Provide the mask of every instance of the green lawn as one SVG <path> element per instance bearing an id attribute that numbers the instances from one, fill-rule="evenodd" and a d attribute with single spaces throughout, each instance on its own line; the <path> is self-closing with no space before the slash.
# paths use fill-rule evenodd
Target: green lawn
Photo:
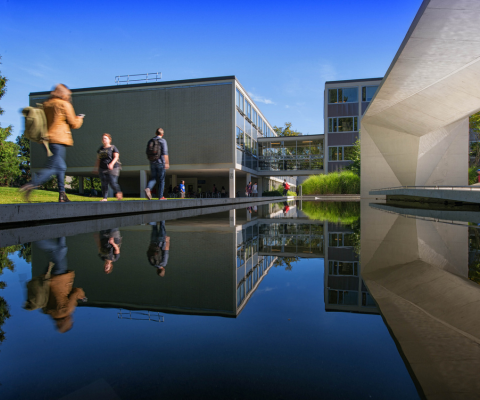
<path id="1" fill-rule="evenodd" d="M 0 204 L 8 204 L 27 203 L 24 199 L 23 193 L 20 193 L 18 188 L 4 187 L 0 187 Z M 58 202 L 59 193 L 57 192 L 42 190 L 34 190 L 30 197 L 30 202 L 33 203 Z M 100 201 L 101 197 L 90 197 L 72 194 L 66 194 L 71 201 Z M 124 201 L 135 200 L 145 200 L 147 199 L 128 197 L 123 199 Z M 108 201 L 117 201 L 117 198 L 109 198 Z"/>

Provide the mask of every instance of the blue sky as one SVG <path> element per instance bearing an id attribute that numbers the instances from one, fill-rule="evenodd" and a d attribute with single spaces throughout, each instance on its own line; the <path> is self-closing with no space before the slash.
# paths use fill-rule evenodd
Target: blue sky
<path id="1" fill-rule="evenodd" d="M 421 0 L 387 1 L 383 0 L 301 1 L 238 1 L 234 2 L 220 1 L 133 2 L 119 1 L 62 1 L 0 0 L 0 36 L 1 74 L 8 78 L 7 91 L 0 104 L 6 113 L 0 118 L 0 126 L 14 125 L 14 137 L 23 129 L 19 109 L 27 105 L 29 92 L 49 90 L 56 83 L 64 83 L 71 88 L 113 85 L 116 75 L 162 71 L 164 81 L 230 75 L 236 75 L 272 125 L 281 125 L 291 121 L 294 128 L 306 134 L 323 134 L 323 94 L 325 81 L 377 77 L 384 75 L 421 4 Z"/>

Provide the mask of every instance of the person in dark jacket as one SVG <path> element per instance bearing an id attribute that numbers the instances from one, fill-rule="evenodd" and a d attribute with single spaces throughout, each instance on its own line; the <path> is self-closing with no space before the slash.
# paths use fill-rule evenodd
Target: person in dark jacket
<path id="1" fill-rule="evenodd" d="M 43 103 L 43 108 L 46 116 L 49 141 L 49 147 L 53 155 L 48 158 L 44 169 L 38 172 L 31 182 L 21 187 L 20 191 L 24 193 L 25 200 L 29 201 L 30 195 L 32 190 L 49 180 L 52 175 L 56 176 L 58 181 L 59 197 L 59 202 L 68 202 L 69 200 L 65 193 L 64 179 L 67 167 L 66 162 L 66 146 L 73 146 L 73 142 L 71 129 L 78 129 L 82 126 L 83 120 L 83 115 L 76 116 L 74 109 L 71 103 L 71 92 L 64 84 L 59 84 L 51 93 L 50 99 Z"/>
<path id="2" fill-rule="evenodd" d="M 159 200 L 165 200 L 167 199 L 163 196 L 165 180 L 165 173 L 168 168 L 169 170 L 169 163 L 168 148 L 166 140 L 163 137 L 165 131 L 161 128 L 156 129 L 156 136 L 154 140 L 158 141 L 160 149 L 160 153 L 157 160 L 150 161 L 151 178 L 147 184 L 145 191 L 146 196 L 150 201 L 152 198 L 151 192 L 156 183 L 158 184 L 158 194 Z"/>
<path id="3" fill-rule="evenodd" d="M 98 173 L 101 181 L 102 195 L 103 197 L 101 201 L 107 201 L 108 191 L 108 185 L 112 188 L 118 200 L 122 200 L 123 196 L 118 181 L 120 168 L 119 157 L 120 155 L 118 150 L 115 146 L 111 144 L 112 138 L 110 134 L 104 133 L 102 136 L 102 142 L 103 146 L 100 147 L 97 152 L 97 156 L 94 173 Z"/>
<path id="4" fill-rule="evenodd" d="M 122 238 L 120 232 L 118 228 L 114 228 L 112 229 L 103 230 L 94 235 L 95 240 L 99 251 L 98 255 L 104 262 L 104 272 L 109 275 L 113 270 L 113 263 L 117 261 L 120 257 L 120 250 L 122 242 Z"/>
<path id="5" fill-rule="evenodd" d="M 165 267 L 167 266 L 169 255 L 170 237 L 166 235 L 165 221 L 156 222 L 151 223 L 152 227 L 151 238 L 149 247 L 147 251 L 147 256 L 149 263 L 157 269 L 157 275 L 161 277 L 165 277 Z"/>

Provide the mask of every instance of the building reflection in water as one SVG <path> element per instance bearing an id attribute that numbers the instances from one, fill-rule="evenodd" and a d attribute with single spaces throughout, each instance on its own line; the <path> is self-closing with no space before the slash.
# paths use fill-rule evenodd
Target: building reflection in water
<path id="1" fill-rule="evenodd" d="M 152 264 L 151 225 L 143 225 L 111 230 L 116 235 L 108 235 L 104 232 L 83 234 L 67 238 L 69 269 L 76 271 L 76 283 L 88 293 L 88 302 L 80 306 L 112 308 L 233 317 L 238 316 L 272 267 L 284 264 L 289 270 L 299 258 L 325 258 L 325 264 L 333 267 L 325 269 L 325 306 L 327 310 L 366 312 L 375 312 L 374 304 L 361 281 L 358 258 L 348 239 L 349 232 L 340 226 L 309 219 L 294 202 L 290 202 L 287 208 L 283 202 L 227 212 L 165 221 L 163 236 L 168 239 L 168 249 L 160 243 L 158 256 L 163 259 Z M 32 260 L 32 272 L 34 277 L 44 272 L 45 255 L 34 248 Z M 115 261 L 114 273 L 105 274 L 105 261 Z M 158 274 L 159 265 L 163 268 L 162 274 Z M 103 237 L 106 246 L 100 246 Z"/>
<path id="2" fill-rule="evenodd" d="M 359 232 L 351 226 L 332 223 L 326 223 L 326 236 L 328 239 L 328 244 L 327 251 L 325 255 L 325 277 L 324 275 L 325 289 L 324 293 L 325 299 L 325 307 L 327 311 L 340 311 L 366 313 L 378 314 L 379 310 L 374 300 L 370 294 L 361 276 L 361 265 L 359 261 L 358 249 Z"/>

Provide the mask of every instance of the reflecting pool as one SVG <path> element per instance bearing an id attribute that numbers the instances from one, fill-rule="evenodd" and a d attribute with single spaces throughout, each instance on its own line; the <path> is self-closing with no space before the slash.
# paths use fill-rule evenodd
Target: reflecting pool
<path id="1" fill-rule="evenodd" d="M 270 399 L 349 398 L 406 399 L 463 396 L 472 398 L 480 392 L 476 377 L 480 356 L 477 310 L 480 303 L 480 236 L 477 226 L 464 221 L 442 221 L 366 203 L 292 202 L 150 214 L 0 231 L 1 260 L 0 321 L 0 398 L 5 399 L 197 399 Z"/>

